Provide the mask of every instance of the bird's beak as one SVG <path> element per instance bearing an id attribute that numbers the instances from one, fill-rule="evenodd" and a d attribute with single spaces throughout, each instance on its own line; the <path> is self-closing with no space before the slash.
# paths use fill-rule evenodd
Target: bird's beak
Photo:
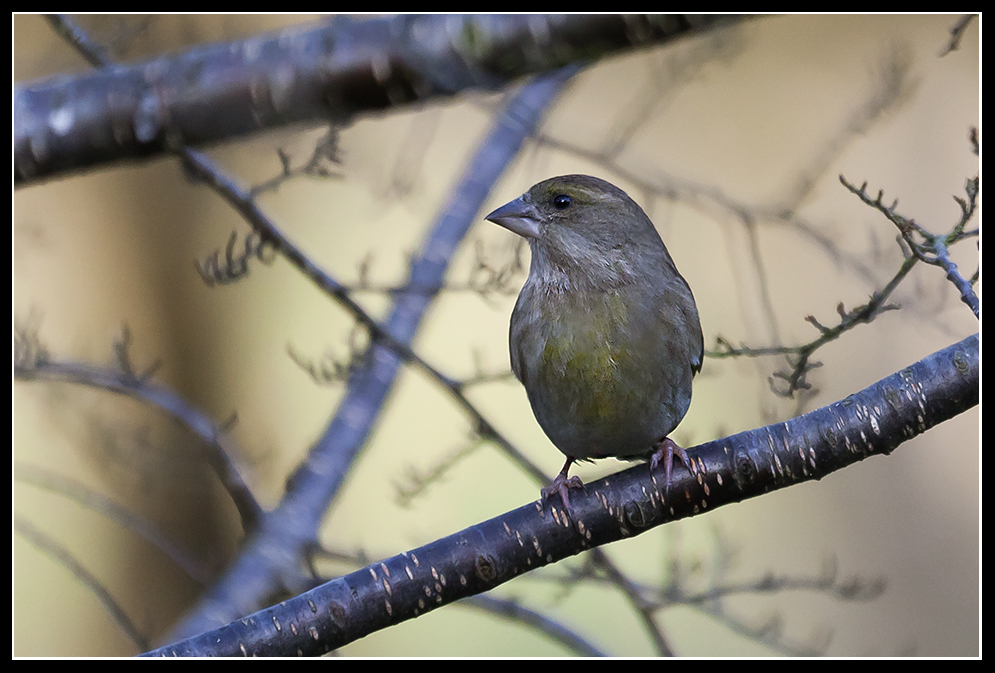
<path id="1" fill-rule="evenodd" d="M 508 203 L 498 208 L 485 217 L 486 220 L 493 222 L 525 238 L 539 238 L 540 234 L 538 214 L 531 204 L 526 203 L 523 196 Z"/>

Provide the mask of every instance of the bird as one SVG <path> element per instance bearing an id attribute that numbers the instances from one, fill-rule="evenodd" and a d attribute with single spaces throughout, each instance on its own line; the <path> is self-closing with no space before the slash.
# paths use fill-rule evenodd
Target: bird
<path id="1" fill-rule="evenodd" d="M 693 378 L 702 368 L 704 344 L 695 298 L 648 215 L 622 189 L 602 179 L 586 175 L 565 175 L 538 182 L 522 195 L 484 217 L 526 239 L 531 251 L 530 270 L 510 316 L 509 345 L 512 370 L 524 387 L 536 419 L 548 438 L 567 458 L 563 468 L 551 484 L 540 491 L 543 504 L 556 493 L 570 513 L 569 489 L 584 488 L 581 478 L 567 476 L 573 462 L 611 457 L 632 460 L 648 457 L 651 473 L 663 462 L 667 492 L 675 456 L 691 471 L 688 453 L 668 437 L 689 410 Z"/>

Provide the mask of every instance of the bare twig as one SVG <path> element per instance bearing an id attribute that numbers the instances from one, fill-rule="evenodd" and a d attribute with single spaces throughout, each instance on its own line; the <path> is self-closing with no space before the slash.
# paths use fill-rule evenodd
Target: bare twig
<path id="1" fill-rule="evenodd" d="M 58 380 L 76 383 L 107 391 L 126 395 L 139 399 L 172 415 L 204 441 L 206 459 L 231 497 L 242 519 L 242 524 L 246 531 L 253 530 L 262 516 L 262 510 L 234 463 L 234 451 L 224 425 L 215 422 L 169 387 L 148 380 L 155 365 L 143 372 L 136 373 L 131 364 L 128 349 L 131 339 L 129 331 L 125 328 L 122 338 L 115 341 L 116 368 L 109 368 L 72 361 L 58 361 L 48 357 L 41 359 L 15 353 L 15 377 L 19 380 Z M 45 351 L 41 346 L 29 347 L 33 340 L 23 337 L 14 342 L 26 344 L 30 351 Z"/>
<path id="2" fill-rule="evenodd" d="M 457 604 L 473 607 L 501 617 L 525 624 L 560 644 L 569 651 L 580 656 L 591 657 L 603 657 L 607 654 L 557 620 L 524 606 L 516 600 L 499 598 L 488 595 L 476 595 Z"/>
<path id="3" fill-rule="evenodd" d="M 212 571 L 208 566 L 195 558 L 191 553 L 168 538 L 155 526 L 145 518 L 139 516 L 100 493 L 69 477 L 57 474 L 23 463 L 14 463 L 14 480 L 69 498 L 86 508 L 97 512 L 144 539 L 168 557 L 193 579 L 201 584 L 206 584 L 210 578 Z"/>
<path id="4" fill-rule="evenodd" d="M 42 531 L 25 518 L 14 515 L 14 530 L 36 548 L 64 567 L 85 587 L 97 598 L 111 617 L 132 641 L 140 651 L 146 651 L 150 646 L 150 638 L 143 634 L 121 605 L 114 598 L 101 581 L 88 570 L 74 555 L 55 539 Z"/>
<path id="5" fill-rule="evenodd" d="M 959 18 L 955 24 L 949 29 L 950 35 L 949 40 L 939 54 L 940 58 L 948 54 L 959 49 L 960 43 L 968 27 L 976 15 L 974 14 L 965 14 Z"/>
<path id="6" fill-rule="evenodd" d="M 238 241 L 238 230 L 232 232 L 225 249 L 224 260 L 221 259 L 221 251 L 217 250 L 201 261 L 195 261 L 195 267 L 205 283 L 209 286 L 229 284 L 241 279 L 249 274 L 249 260 L 255 258 L 265 264 L 271 264 L 275 256 L 267 253 L 267 248 L 262 237 L 254 231 L 244 237 L 243 250 L 236 252 L 236 245 Z"/>
<path id="7" fill-rule="evenodd" d="M 967 199 L 953 196 L 961 209 L 961 217 L 946 234 L 934 234 L 919 224 L 913 219 L 907 218 L 897 212 L 898 199 L 888 206 L 883 203 L 883 190 L 879 191 L 876 197 L 872 197 L 866 192 L 867 181 L 859 188 L 849 182 L 841 175 L 840 182 L 866 204 L 875 208 L 897 227 L 903 240 L 914 259 L 943 268 L 948 278 L 958 290 L 962 301 L 969 306 L 977 319 L 980 313 L 980 301 L 973 289 L 972 284 L 961 276 L 956 265 L 950 260 L 948 252 L 949 247 L 966 238 L 979 236 L 979 229 L 965 230 L 966 225 L 972 220 L 976 211 L 979 191 L 979 180 L 977 176 L 966 181 L 965 188 Z"/>
<path id="8" fill-rule="evenodd" d="M 278 154 L 281 164 L 281 173 L 253 187 L 250 193 L 251 197 L 256 197 L 263 193 L 276 190 L 283 183 L 298 177 L 307 176 L 325 179 L 332 178 L 342 178 L 342 174 L 329 168 L 329 165 L 338 166 L 342 165 L 342 158 L 339 146 L 339 128 L 335 126 L 330 126 L 326 134 L 316 142 L 311 154 L 307 160 L 301 165 L 294 168 L 290 155 L 283 149 L 278 149 Z"/>
<path id="9" fill-rule="evenodd" d="M 973 289 L 974 277 L 970 280 L 964 279 L 947 253 L 950 246 L 966 238 L 979 236 L 979 229 L 965 229 L 975 215 L 979 190 L 979 177 L 968 179 L 965 186 L 966 198 L 954 197 L 961 209 L 961 215 L 947 234 L 934 234 L 912 220 L 897 213 L 897 199 L 890 206 L 883 203 L 883 190 L 873 197 L 866 192 L 867 182 L 858 188 L 840 175 L 840 182 L 866 204 L 882 212 L 900 231 L 899 241 L 907 255 L 898 271 L 884 287 L 874 292 L 867 303 L 847 310 L 841 301 L 836 308 L 840 320 L 834 325 L 827 326 L 811 315 L 804 318 L 819 331 L 820 337 L 800 346 L 756 348 L 735 347 L 723 337 L 717 337 L 715 350 L 708 351 L 708 356 L 718 358 L 743 356 L 752 357 L 780 354 L 788 356 L 789 371 L 775 371 L 771 380 L 772 389 L 780 395 L 793 396 L 795 392 L 811 388 L 805 377 L 811 369 L 822 365 L 810 358 L 815 351 L 860 324 L 869 323 L 882 313 L 900 308 L 895 304 L 886 303 L 888 298 L 919 261 L 945 269 L 948 278 L 959 291 L 961 299 L 979 317 L 980 303 Z M 774 384 L 774 378 L 787 382 L 787 388 L 779 389 Z M 972 132 L 972 139 L 976 137 L 976 132 Z"/>
<path id="10" fill-rule="evenodd" d="M 806 316 L 805 320 L 814 326 L 820 333 L 819 337 L 803 345 L 759 348 L 735 347 L 727 340 L 720 336 L 716 338 L 716 349 L 707 351 L 707 356 L 716 358 L 735 357 L 755 357 L 780 354 L 786 355 L 791 369 L 775 371 L 770 381 L 772 390 L 780 396 L 791 397 L 798 391 L 810 389 L 811 385 L 806 378 L 809 371 L 823 364 L 812 360 L 813 353 L 821 347 L 835 340 L 858 325 L 869 323 L 883 312 L 897 309 L 898 305 L 886 303 L 888 298 L 909 272 L 916 262 L 907 258 L 894 277 L 881 289 L 873 293 L 867 303 L 846 310 L 842 301 L 836 307 L 841 320 L 832 326 L 825 326 L 812 315 Z M 788 387 L 780 388 L 775 384 L 774 379 L 785 381 Z"/>

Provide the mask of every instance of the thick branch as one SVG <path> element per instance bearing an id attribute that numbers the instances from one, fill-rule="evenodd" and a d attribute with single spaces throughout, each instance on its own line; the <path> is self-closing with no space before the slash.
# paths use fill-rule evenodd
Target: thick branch
<path id="1" fill-rule="evenodd" d="M 642 533 L 663 523 L 690 516 L 828 474 L 873 455 L 889 453 L 901 443 L 977 405 L 979 397 L 979 335 L 975 335 L 934 354 L 838 402 L 794 419 L 704 444 L 692 449 L 694 472 L 670 484 L 671 502 L 663 502 L 658 486 L 643 464 L 587 485 L 586 493 L 571 498 L 576 520 L 571 522 L 562 511 L 532 503 L 420 548 L 371 565 L 294 598 L 218 629 L 149 653 L 160 656 L 227 655 L 320 655 L 376 631 L 459 599 L 491 589 L 523 573 L 603 544 Z"/>
<path id="2" fill-rule="evenodd" d="M 341 16 L 319 26 L 298 28 L 237 42 L 196 47 L 184 52 L 129 66 L 111 66 L 85 74 L 59 77 L 17 85 L 14 94 L 14 172 L 16 185 L 121 159 L 147 157 L 181 147 L 231 139 L 254 131 L 297 123 L 348 122 L 360 114 L 448 97 L 468 89 L 496 89 L 521 76 L 551 70 L 575 61 L 591 61 L 618 50 L 660 43 L 721 21 L 718 16 L 644 15 L 415 15 L 354 21 Z"/>

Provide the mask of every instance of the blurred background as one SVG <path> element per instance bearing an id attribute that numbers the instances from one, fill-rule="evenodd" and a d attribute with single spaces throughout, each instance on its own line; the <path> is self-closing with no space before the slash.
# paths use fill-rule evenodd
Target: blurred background
<path id="1" fill-rule="evenodd" d="M 840 185 L 839 175 L 899 203 L 899 212 L 937 233 L 957 222 L 965 181 L 979 173 L 967 136 L 979 123 L 979 19 L 970 25 L 956 50 L 943 55 L 958 15 L 762 17 L 661 47 L 603 60 L 575 77 L 494 191 L 482 215 L 553 174 L 590 173 L 622 186 L 649 213 L 696 297 L 708 350 L 718 337 L 749 346 L 804 343 L 818 336 L 806 315 L 835 325 L 837 303 L 855 307 L 892 278 L 903 260 L 894 226 Z M 136 368 L 162 360 L 155 375 L 220 424 L 238 414 L 230 433 L 242 471 L 265 508 L 278 503 L 287 477 L 325 427 L 343 392 L 343 384 L 319 385 L 287 353 L 313 363 L 348 362 L 354 321 L 282 260 L 255 267 L 235 285 L 207 287 L 192 265 L 225 245 L 232 230 L 248 231 L 236 213 L 205 187 L 189 182 L 173 157 L 103 168 L 13 191 L 13 311 L 15 324 L 31 326 L 53 358 L 109 365 L 126 323 Z M 834 564 L 841 576 L 886 586 L 874 600 L 845 600 L 817 590 L 745 591 L 714 602 L 666 608 L 658 617 L 675 652 L 688 656 L 774 656 L 819 650 L 833 656 L 979 656 L 979 416 L 976 408 L 899 447 L 826 478 L 672 524 L 606 549 L 634 580 L 656 585 L 681 572 L 688 587 L 757 582 L 767 575 L 813 578 Z M 161 413 L 126 397 L 65 383 L 13 382 L 13 512 L 75 555 L 156 644 L 204 587 L 126 526 L 67 497 L 66 477 L 120 503 L 193 552 L 206 576 L 220 572 L 239 548 L 242 532 L 229 498 L 203 463 L 197 438 Z M 297 177 L 260 197 L 261 206 L 312 259 L 343 283 L 367 282 L 356 298 L 379 318 L 391 304 L 385 289 L 404 281 L 407 264 L 494 118 L 501 93 L 464 95 L 450 102 L 365 117 L 334 135 L 339 163 L 328 162 L 330 178 Z M 490 444 L 477 442 L 467 421 L 436 383 L 410 368 L 403 372 L 374 432 L 324 523 L 321 540 L 331 549 L 375 560 L 416 547 L 538 498 L 538 486 Z M 790 417 L 835 401 L 979 330 L 977 321 L 938 268 L 918 265 L 890 299 L 901 305 L 817 351 L 812 390 L 790 400 L 773 394 L 769 379 L 785 358 L 707 359 L 676 440 L 685 447 Z M 493 423 L 553 478 L 563 459 L 536 424 L 523 390 L 508 371 L 507 324 L 524 271 L 505 290 L 482 293 L 469 287 L 482 266 L 507 267 L 519 253 L 514 235 L 482 220 L 468 236 L 413 346 L 426 360 L 456 379 L 485 375 L 467 394 Z M 100 603 L 65 566 L 17 532 L 12 536 L 14 656 L 127 656 L 139 652 Z M 370 636 L 340 650 L 350 656 L 563 656 L 571 652 L 528 627 L 458 603 Z M 621 594 L 596 584 L 564 589 L 565 566 L 582 566 L 582 555 L 504 584 L 494 591 L 554 617 L 612 656 L 652 656 L 655 650 Z M 238 39 L 320 18 L 304 16 L 104 16 L 80 19 L 123 62 L 137 61 L 194 44 Z M 326 137 L 327 128 L 284 129 L 205 150 L 243 184 L 258 184 L 280 173 L 280 152 L 301 164 Z M 89 66 L 39 16 L 13 16 L 14 82 L 85 71 Z M 978 267 L 978 247 L 968 240 L 951 252 L 966 277 Z M 586 481 L 628 466 L 608 459 L 574 469 Z M 343 564 L 321 567 L 329 575 L 354 569 Z"/>

